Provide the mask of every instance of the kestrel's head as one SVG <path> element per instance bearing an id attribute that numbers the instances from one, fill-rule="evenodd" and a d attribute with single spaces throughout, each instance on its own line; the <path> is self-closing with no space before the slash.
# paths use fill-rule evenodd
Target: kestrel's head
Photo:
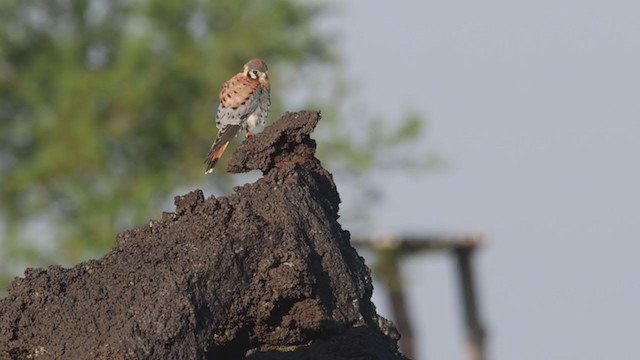
<path id="1" fill-rule="evenodd" d="M 265 61 L 261 59 L 253 59 L 246 63 L 244 67 L 243 71 L 245 75 L 254 79 L 267 80 L 268 78 L 268 71 L 267 66 Z"/>

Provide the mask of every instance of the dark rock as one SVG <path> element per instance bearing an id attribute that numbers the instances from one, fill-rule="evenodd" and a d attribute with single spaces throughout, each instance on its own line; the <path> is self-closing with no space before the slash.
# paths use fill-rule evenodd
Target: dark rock
<path id="1" fill-rule="evenodd" d="M 340 199 L 331 176 L 314 156 L 316 144 L 309 136 L 320 118 L 319 112 L 287 113 L 276 123 L 238 147 L 229 166 L 229 171 L 237 172 L 260 169 L 265 175 L 255 183 L 239 186 L 231 196 L 205 199 L 200 189 L 175 198 L 176 211 L 137 229 L 125 231 L 117 236 L 117 245 L 101 259 L 81 263 L 69 269 L 53 266 L 46 269 L 26 269 L 24 278 L 17 278 L 10 287 L 8 296 L 0 301 L 0 358 L 87 359 L 381 359 L 404 359 L 397 349 L 397 337 L 391 324 L 377 315 L 371 300 L 372 286 L 369 270 L 349 242 L 350 235 L 337 222 Z"/>

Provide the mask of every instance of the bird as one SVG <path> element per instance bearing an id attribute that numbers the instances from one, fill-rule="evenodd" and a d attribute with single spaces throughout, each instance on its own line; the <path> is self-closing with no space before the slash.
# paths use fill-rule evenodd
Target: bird
<path id="1" fill-rule="evenodd" d="M 219 103 L 216 114 L 216 126 L 218 130 L 218 134 L 209 151 L 205 160 L 206 168 L 205 174 L 212 173 L 216 164 L 228 146 L 230 140 L 238 134 L 240 130 L 246 131 L 246 138 L 256 135 L 252 131 L 256 126 L 264 124 L 270 110 L 270 87 L 267 64 L 263 59 L 252 59 L 243 66 L 243 70 L 224 83 L 219 95 Z"/>

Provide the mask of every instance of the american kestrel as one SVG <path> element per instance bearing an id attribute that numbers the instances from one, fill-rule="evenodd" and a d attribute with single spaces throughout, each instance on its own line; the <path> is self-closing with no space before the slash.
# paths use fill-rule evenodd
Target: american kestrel
<path id="1" fill-rule="evenodd" d="M 219 104 L 216 116 L 216 125 L 219 130 L 216 138 L 205 160 L 207 166 L 205 174 L 211 173 L 216 163 L 222 155 L 231 139 L 241 130 L 247 131 L 245 138 L 255 135 L 250 131 L 258 125 L 262 125 L 267 117 L 270 109 L 270 85 L 268 77 L 268 70 L 265 61 L 258 59 L 253 59 L 244 65 L 243 71 L 234 76 L 224 84 L 219 96 Z"/>

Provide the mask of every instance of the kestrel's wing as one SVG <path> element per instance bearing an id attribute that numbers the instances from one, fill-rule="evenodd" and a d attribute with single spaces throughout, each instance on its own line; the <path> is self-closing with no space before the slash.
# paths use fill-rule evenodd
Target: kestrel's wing
<path id="1" fill-rule="evenodd" d="M 227 125 L 220 129 L 216 138 L 209 151 L 205 160 L 205 163 L 207 166 L 205 173 L 206 174 L 213 172 L 215 165 L 224 152 L 229 142 L 239 131 L 241 127 L 240 125 Z"/>
<path id="2" fill-rule="evenodd" d="M 258 105 L 254 95 L 260 84 L 257 80 L 249 78 L 240 72 L 224 84 L 219 96 L 220 105 L 219 105 L 216 117 L 216 125 L 221 128 L 229 124 L 243 124 L 247 117 L 255 111 Z"/>

